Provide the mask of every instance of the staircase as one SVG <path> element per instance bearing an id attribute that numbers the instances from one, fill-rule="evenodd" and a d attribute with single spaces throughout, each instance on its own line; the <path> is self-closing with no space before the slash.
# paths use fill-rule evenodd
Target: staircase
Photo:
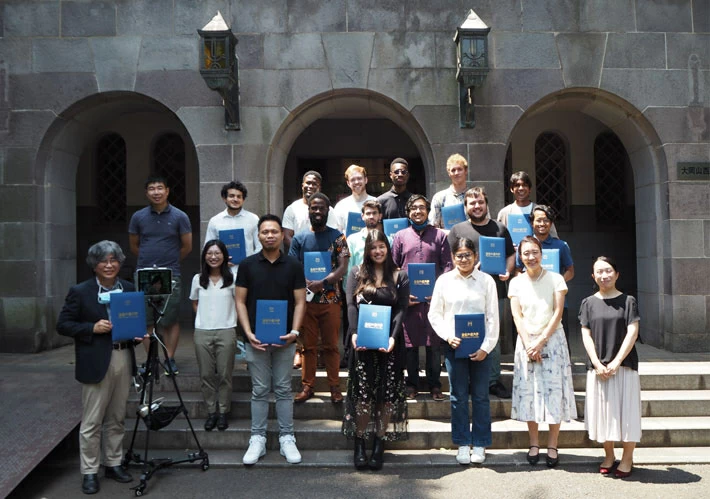
<path id="1" fill-rule="evenodd" d="M 710 461 L 710 442 L 710 362 L 644 362 L 640 364 L 643 433 L 640 448 L 663 448 L 674 455 L 708 455 L 704 462 Z M 196 363 L 178 356 L 181 373 L 176 379 L 200 442 L 210 455 L 211 465 L 240 464 L 250 437 L 250 378 L 244 362 L 235 365 L 233 377 L 233 394 L 230 427 L 225 431 L 205 432 L 203 428 L 207 413 L 201 396 Z M 325 372 L 318 370 L 316 384 L 316 396 L 304 403 L 293 405 L 297 444 L 304 457 L 304 465 L 325 466 L 351 465 L 352 444 L 340 433 L 343 406 L 331 404 Z M 409 440 L 388 444 L 389 461 L 396 462 L 398 456 L 418 456 L 412 461 L 455 465 L 450 430 L 450 405 L 448 401 L 436 402 L 424 391 L 415 400 L 409 401 Z M 488 454 L 516 454 L 523 463 L 528 444 L 527 425 L 510 419 L 511 400 L 491 397 L 493 443 Z M 559 446 L 563 454 L 593 456 L 586 459 L 598 460 L 601 451 L 598 444 L 588 440 L 583 421 L 586 372 L 582 363 L 577 363 L 573 372 L 579 419 L 562 425 Z M 172 424 L 150 435 L 151 455 L 176 454 L 196 448 L 185 418 L 180 416 Z M 262 461 L 267 464 L 286 465 L 278 453 L 278 433 L 273 399 L 270 408 L 267 449 L 276 450 L 274 459 Z M 178 401 L 170 378 L 161 376 L 154 397 L 166 396 L 166 404 L 172 405 Z M 139 397 L 134 394 L 128 401 L 125 446 L 130 444 Z M 512 382 L 512 365 L 504 363 L 501 381 L 509 388 Z M 144 424 L 139 424 L 135 448 L 142 449 L 146 430 Z M 300 370 L 293 370 L 292 384 L 294 392 L 300 389 Z M 341 388 L 345 393 L 347 370 L 340 370 Z M 442 376 L 442 391 L 448 393 L 448 380 L 445 371 Z M 542 431 L 541 440 L 544 446 L 546 432 Z"/>

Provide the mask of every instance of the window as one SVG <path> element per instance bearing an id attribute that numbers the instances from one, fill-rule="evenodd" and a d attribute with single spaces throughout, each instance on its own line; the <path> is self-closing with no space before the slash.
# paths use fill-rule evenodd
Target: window
<path id="1" fill-rule="evenodd" d="M 158 138 L 154 144 L 153 153 L 153 170 L 156 174 L 165 178 L 170 189 L 169 202 L 184 211 L 186 204 L 186 160 L 185 145 L 183 140 L 177 133 L 166 133 Z"/>
<path id="2" fill-rule="evenodd" d="M 98 141 L 96 151 L 96 158 L 98 181 L 98 198 L 101 209 L 99 216 L 101 221 L 107 223 L 126 221 L 127 202 L 126 197 L 127 182 L 126 177 L 126 147 L 124 139 L 116 133 L 112 133 L 103 137 Z"/>
<path id="3" fill-rule="evenodd" d="M 594 144 L 594 159 L 596 218 L 598 224 L 616 225 L 625 221 L 625 207 L 624 198 L 626 190 L 625 182 L 627 166 L 629 162 L 625 148 L 618 137 L 612 132 L 604 132 L 597 137 Z"/>
<path id="4" fill-rule="evenodd" d="M 566 225 L 569 227 L 571 220 L 568 196 L 568 169 L 567 148 L 562 138 L 554 132 L 544 132 L 538 137 L 535 144 L 535 159 L 536 193 L 535 199 L 538 204 L 545 204 L 552 207 L 556 213 L 556 224 L 559 228 Z"/>

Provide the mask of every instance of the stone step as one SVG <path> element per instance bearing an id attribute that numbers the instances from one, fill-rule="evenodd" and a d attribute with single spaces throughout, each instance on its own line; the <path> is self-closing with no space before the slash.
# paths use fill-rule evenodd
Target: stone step
<path id="1" fill-rule="evenodd" d="M 689 364 L 703 364 L 702 369 L 684 369 L 683 363 L 674 363 L 682 366 L 667 366 L 662 363 L 648 363 L 639 365 L 640 381 L 642 390 L 703 390 L 710 389 L 710 364 L 702 363 L 686 363 Z M 186 370 L 180 372 L 176 379 L 179 390 L 186 392 L 191 391 L 195 392 L 200 390 L 200 381 L 197 371 Z M 251 388 L 251 380 L 244 364 L 235 366 L 233 377 L 233 392 L 249 392 Z M 586 371 L 577 366 L 573 374 L 574 390 L 579 391 L 584 391 L 586 386 Z M 316 375 L 315 391 L 327 391 L 328 387 L 325 370 L 317 370 Z M 161 375 L 156 384 L 156 390 L 163 391 L 175 391 L 171 379 Z M 510 389 L 512 385 L 512 366 L 508 371 L 505 365 L 501 375 L 501 382 Z M 294 370 L 292 377 L 292 390 L 297 391 L 301 389 L 301 370 Z M 340 369 L 340 388 L 344 391 L 346 387 L 348 375 L 347 370 Z M 444 369 L 441 376 L 442 390 L 449 391 L 448 377 Z M 420 374 L 422 384 L 421 391 L 427 391 L 426 383 L 423 370 Z"/>
<path id="2" fill-rule="evenodd" d="M 699 447 L 710 446 L 710 417 L 650 417 L 642 419 L 642 443 L 644 447 Z M 301 450 L 339 450 L 350 449 L 351 445 L 341 432 L 340 420 L 311 419 L 295 421 L 296 439 Z M 387 448 L 405 450 L 452 449 L 451 428 L 448 420 L 409 419 L 409 440 L 390 443 Z M 205 432 L 203 428 L 204 419 L 190 419 L 200 443 L 207 450 L 223 450 L 246 449 L 250 435 L 250 420 L 234 420 L 226 431 Z M 150 432 L 150 449 L 195 449 L 196 445 L 185 418 L 180 416 L 168 426 L 156 432 Z M 492 425 L 493 441 L 492 449 L 519 449 L 528 447 L 527 424 L 507 419 L 494 421 Z M 559 448 L 581 447 L 598 447 L 598 443 L 589 441 L 581 420 L 562 424 L 559 440 Z M 278 449 L 278 427 L 272 419 L 269 423 L 267 446 L 271 449 Z M 126 420 L 127 430 L 124 442 L 127 449 L 133 435 L 136 420 Z M 136 448 L 143 448 L 147 432 L 141 423 L 136 435 Z M 541 425 L 541 440 L 544 444 L 546 437 L 545 425 Z"/>
<path id="3" fill-rule="evenodd" d="M 642 406 L 642 417 L 652 417 L 704 416 L 710 414 L 710 390 L 693 390 L 649 391 L 643 390 L 641 394 Z M 294 418 L 299 420 L 310 419 L 328 419 L 339 420 L 343 413 L 343 406 L 331 404 L 329 392 L 317 392 L 313 398 L 304 403 L 294 405 Z M 420 394 L 416 399 L 408 402 L 408 412 L 410 419 L 446 419 L 450 417 L 450 405 L 448 401 L 439 402 L 432 400 L 428 394 Z M 185 404 L 191 418 L 207 418 L 207 411 L 200 392 L 181 392 Z M 250 393 L 236 391 L 232 396 L 231 417 L 238 419 L 250 419 Z M 510 417 L 511 400 L 491 397 L 491 414 L 494 419 L 505 419 Z M 136 414 L 139 397 L 133 394 L 128 401 L 127 414 L 131 417 Z M 176 405 L 178 398 L 174 392 L 154 394 L 154 398 L 163 397 L 169 405 Z M 578 414 L 584 414 L 584 392 L 576 392 Z M 270 394 L 269 419 L 276 419 L 274 397 Z"/>
<path id="4" fill-rule="evenodd" d="M 669 447 L 665 448 L 647 447 L 637 447 L 634 453 L 634 466 L 696 464 L 710 464 L 710 447 Z M 386 469 L 393 467 L 448 467 L 460 470 L 461 466 L 455 461 L 455 451 L 447 449 L 415 450 L 395 450 L 386 448 L 385 457 Z M 353 467 L 353 451 L 349 448 L 341 450 L 301 450 L 303 460 L 298 467 L 333 467 L 349 469 Z M 593 474 L 602 460 L 603 452 L 598 448 L 560 448 L 560 466 L 577 465 L 589 465 Z M 527 448 L 521 449 L 487 449 L 485 467 L 509 466 L 529 468 L 526 458 Z M 208 450 L 210 466 L 221 468 L 243 466 L 242 460 L 245 449 L 233 450 Z M 272 449 L 256 464 L 257 468 L 288 468 L 295 465 L 288 464 L 276 449 Z M 160 459 L 180 459 L 186 457 L 179 450 L 151 450 L 149 457 Z M 198 461 L 193 463 L 185 463 L 177 466 L 198 467 L 202 463 Z"/>

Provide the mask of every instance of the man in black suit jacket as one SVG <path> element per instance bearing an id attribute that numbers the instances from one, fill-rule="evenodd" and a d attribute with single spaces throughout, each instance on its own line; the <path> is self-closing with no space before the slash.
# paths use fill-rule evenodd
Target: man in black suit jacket
<path id="1" fill-rule="evenodd" d="M 131 376 L 135 374 L 136 367 L 133 341 L 113 343 L 111 333 L 112 327 L 109 317 L 109 299 L 112 292 L 133 291 L 133 284 L 118 278 L 118 273 L 125 257 L 119 245 L 111 241 L 102 241 L 90 247 L 87 257 L 87 263 L 95 273 L 95 277 L 71 287 L 58 318 L 57 332 L 74 339 L 76 358 L 75 377 L 82 385 L 82 402 L 83 410 L 80 435 L 81 472 L 83 476 L 82 491 L 89 495 L 99 491 L 98 473 L 101 462 L 102 436 L 104 453 L 103 460 L 106 477 L 122 482 L 129 482 L 133 478 L 122 468 L 124 425 Z"/>

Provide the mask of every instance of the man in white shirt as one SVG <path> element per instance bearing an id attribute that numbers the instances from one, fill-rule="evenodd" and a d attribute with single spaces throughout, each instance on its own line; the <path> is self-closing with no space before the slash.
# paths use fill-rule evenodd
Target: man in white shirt
<path id="1" fill-rule="evenodd" d="M 245 252 L 248 257 L 258 252 L 263 248 L 258 238 L 258 230 L 257 226 L 259 217 L 255 214 L 243 209 L 243 205 L 247 197 L 247 187 L 239 181 L 233 181 L 221 187 L 221 196 L 226 206 L 225 210 L 212 217 L 209 221 L 205 236 L 205 242 L 215 239 L 219 239 L 219 230 L 243 229 L 245 241 Z M 235 276 L 239 266 L 229 262 Z"/>
<path id="2" fill-rule="evenodd" d="M 302 178 L 302 197 L 293 202 L 285 209 L 282 222 L 284 233 L 284 243 L 285 251 L 288 252 L 293 236 L 303 230 L 310 228 L 310 223 L 308 207 L 308 200 L 313 193 L 320 192 L 322 181 L 322 177 L 319 172 L 311 170 L 306 172 Z M 337 221 L 332 207 L 330 206 L 326 225 L 337 229 Z"/>
<path id="3" fill-rule="evenodd" d="M 365 201 L 376 198 L 367 193 L 366 188 L 368 180 L 366 170 L 363 166 L 352 164 L 347 169 L 344 174 L 348 186 L 351 190 L 352 194 L 336 203 L 334 210 L 337 225 L 337 229 L 347 236 L 347 224 L 349 213 L 356 213 L 360 216 L 362 207 Z"/>
<path id="4" fill-rule="evenodd" d="M 436 193 L 432 200 L 432 208 L 429 217 L 429 223 L 435 227 L 440 228 L 444 228 L 441 212 L 442 207 L 458 204 L 464 204 L 464 194 L 467 188 L 468 168 L 467 160 L 461 154 L 453 154 L 447 160 L 446 166 L 448 175 L 452 183 L 448 188 Z"/>

